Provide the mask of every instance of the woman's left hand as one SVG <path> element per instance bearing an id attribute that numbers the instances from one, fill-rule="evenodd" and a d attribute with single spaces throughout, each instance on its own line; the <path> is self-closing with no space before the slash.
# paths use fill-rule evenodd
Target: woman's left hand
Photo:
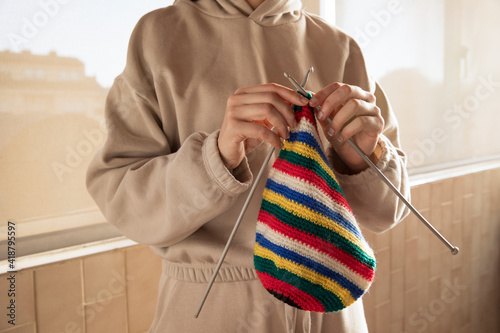
<path id="1" fill-rule="evenodd" d="M 380 109 L 375 104 L 376 99 L 374 95 L 356 86 L 336 82 L 329 85 L 317 92 L 309 102 L 310 107 L 320 107 L 320 112 L 316 114 L 326 136 L 339 156 L 350 170 L 351 173 L 358 173 L 369 167 L 347 142 L 350 137 L 356 144 L 367 156 L 371 156 L 376 148 L 379 137 L 383 130 L 384 126 L 384 120 L 381 115 Z M 331 125 L 327 120 L 328 116 L 332 120 Z"/>

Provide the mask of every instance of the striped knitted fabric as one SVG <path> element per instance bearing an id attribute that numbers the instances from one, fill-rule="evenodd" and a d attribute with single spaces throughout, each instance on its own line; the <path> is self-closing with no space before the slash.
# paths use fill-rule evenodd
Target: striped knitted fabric
<path id="1" fill-rule="evenodd" d="M 282 301 L 299 309 L 323 313 L 338 311 L 352 304 L 366 292 L 374 278 L 375 262 L 374 253 L 363 237 L 352 212 L 343 194 L 321 147 L 315 119 L 311 107 L 294 107 L 298 127 L 292 130 L 270 172 L 265 188 L 257 223 L 254 262 L 257 273 L 267 291 Z"/>

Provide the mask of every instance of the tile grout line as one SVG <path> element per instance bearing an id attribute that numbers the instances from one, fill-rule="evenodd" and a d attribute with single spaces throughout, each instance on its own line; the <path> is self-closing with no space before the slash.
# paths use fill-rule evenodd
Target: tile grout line
<path id="1" fill-rule="evenodd" d="M 126 319 L 127 317 L 126 324 L 126 333 L 130 333 L 130 325 L 129 320 L 130 322 L 129 309 L 129 299 L 128 286 L 129 282 L 127 278 L 128 277 L 127 256 L 127 250 L 125 249 L 121 249 L 122 252 L 123 250 L 123 264 L 125 276 L 125 305 Z"/>
<path id="2" fill-rule="evenodd" d="M 81 304 L 83 307 L 83 315 L 84 313 L 83 320 L 83 332 L 87 332 L 86 321 L 86 312 L 87 310 L 85 304 L 86 304 L 85 295 L 85 288 L 84 273 L 84 269 L 83 260 L 81 259 L 79 259 L 80 265 L 81 284 L 82 304 Z"/>
<path id="3" fill-rule="evenodd" d="M 37 315 L 38 317 L 38 312 L 36 308 L 37 298 L 36 288 L 35 279 L 35 269 L 31 269 L 30 271 L 31 271 L 33 295 L 33 300 L 34 318 L 35 322 L 34 323 L 34 327 L 35 333 L 39 332 L 38 331 L 38 322 Z"/>

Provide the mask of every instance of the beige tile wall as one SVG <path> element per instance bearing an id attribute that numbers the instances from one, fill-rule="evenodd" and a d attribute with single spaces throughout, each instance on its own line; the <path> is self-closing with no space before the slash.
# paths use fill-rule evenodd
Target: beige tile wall
<path id="1" fill-rule="evenodd" d="M 161 262 L 147 246 L 136 246 L 43 266 L 16 273 L 18 296 L 16 300 L 18 303 L 15 328 L 8 324 L 5 319 L 0 320 L 0 333 L 109 333 L 142 333 L 147 331 L 153 318 L 157 297 L 157 290 L 161 267 Z M 0 291 L 7 290 L 5 275 L 0 277 Z"/>
<path id="2" fill-rule="evenodd" d="M 364 299 L 367 319 L 371 333 L 450 332 L 482 332 L 493 333 L 500 332 L 500 259 L 500 169 L 496 169 L 419 186 L 412 188 L 412 203 L 452 244 L 460 248 L 460 253 L 454 256 L 415 216 L 411 216 L 391 231 L 380 235 L 365 233 L 377 253 L 378 265 L 374 284 Z"/>
<path id="3" fill-rule="evenodd" d="M 365 233 L 377 253 L 378 264 L 375 282 L 364 299 L 367 319 L 371 333 L 450 332 L 500 332 L 500 222 L 500 169 L 496 169 L 419 186 L 412 189 L 412 202 L 427 219 L 454 244 L 461 248 L 459 255 L 453 257 L 445 246 L 412 215 L 393 230 L 380 235 Z M 16 276 L 18 289 L 16 327 L 9 326 L 4 318 L 0 320 L 0 333 L 95 333 L 99 332 L 136 333 L 146 332 L 152 319 L 157 296 L 157 286 L 161 269 L 160 261 L 147 246 L 135 246 L 130 248 L 117 250 L 18 272 Z M 0 291 L 8 290 L 6 276 L 0 277 Z"/>

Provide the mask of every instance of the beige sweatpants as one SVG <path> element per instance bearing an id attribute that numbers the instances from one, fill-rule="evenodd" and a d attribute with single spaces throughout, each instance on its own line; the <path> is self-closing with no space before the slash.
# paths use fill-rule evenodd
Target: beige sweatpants
<path id="1" fill-rule="evenodd" d="M 193 318 L 213 271 L 213 266 L 199 267 L 173 264 L 164 261 L 162 274 L 159 285 L 159 294 L 155 317 L 150 329 L 149 333 L 195 333 L 199 332 L 220 333 L 320 333 L 336 333 L 368 333 L 361 300 L 340 312 L 328 314 L 311 313 L 291 307 L 273 297 L 262 286 L 253 268 L 227 267 L 223 266 L 202 310 L 198 318 Z"/>

